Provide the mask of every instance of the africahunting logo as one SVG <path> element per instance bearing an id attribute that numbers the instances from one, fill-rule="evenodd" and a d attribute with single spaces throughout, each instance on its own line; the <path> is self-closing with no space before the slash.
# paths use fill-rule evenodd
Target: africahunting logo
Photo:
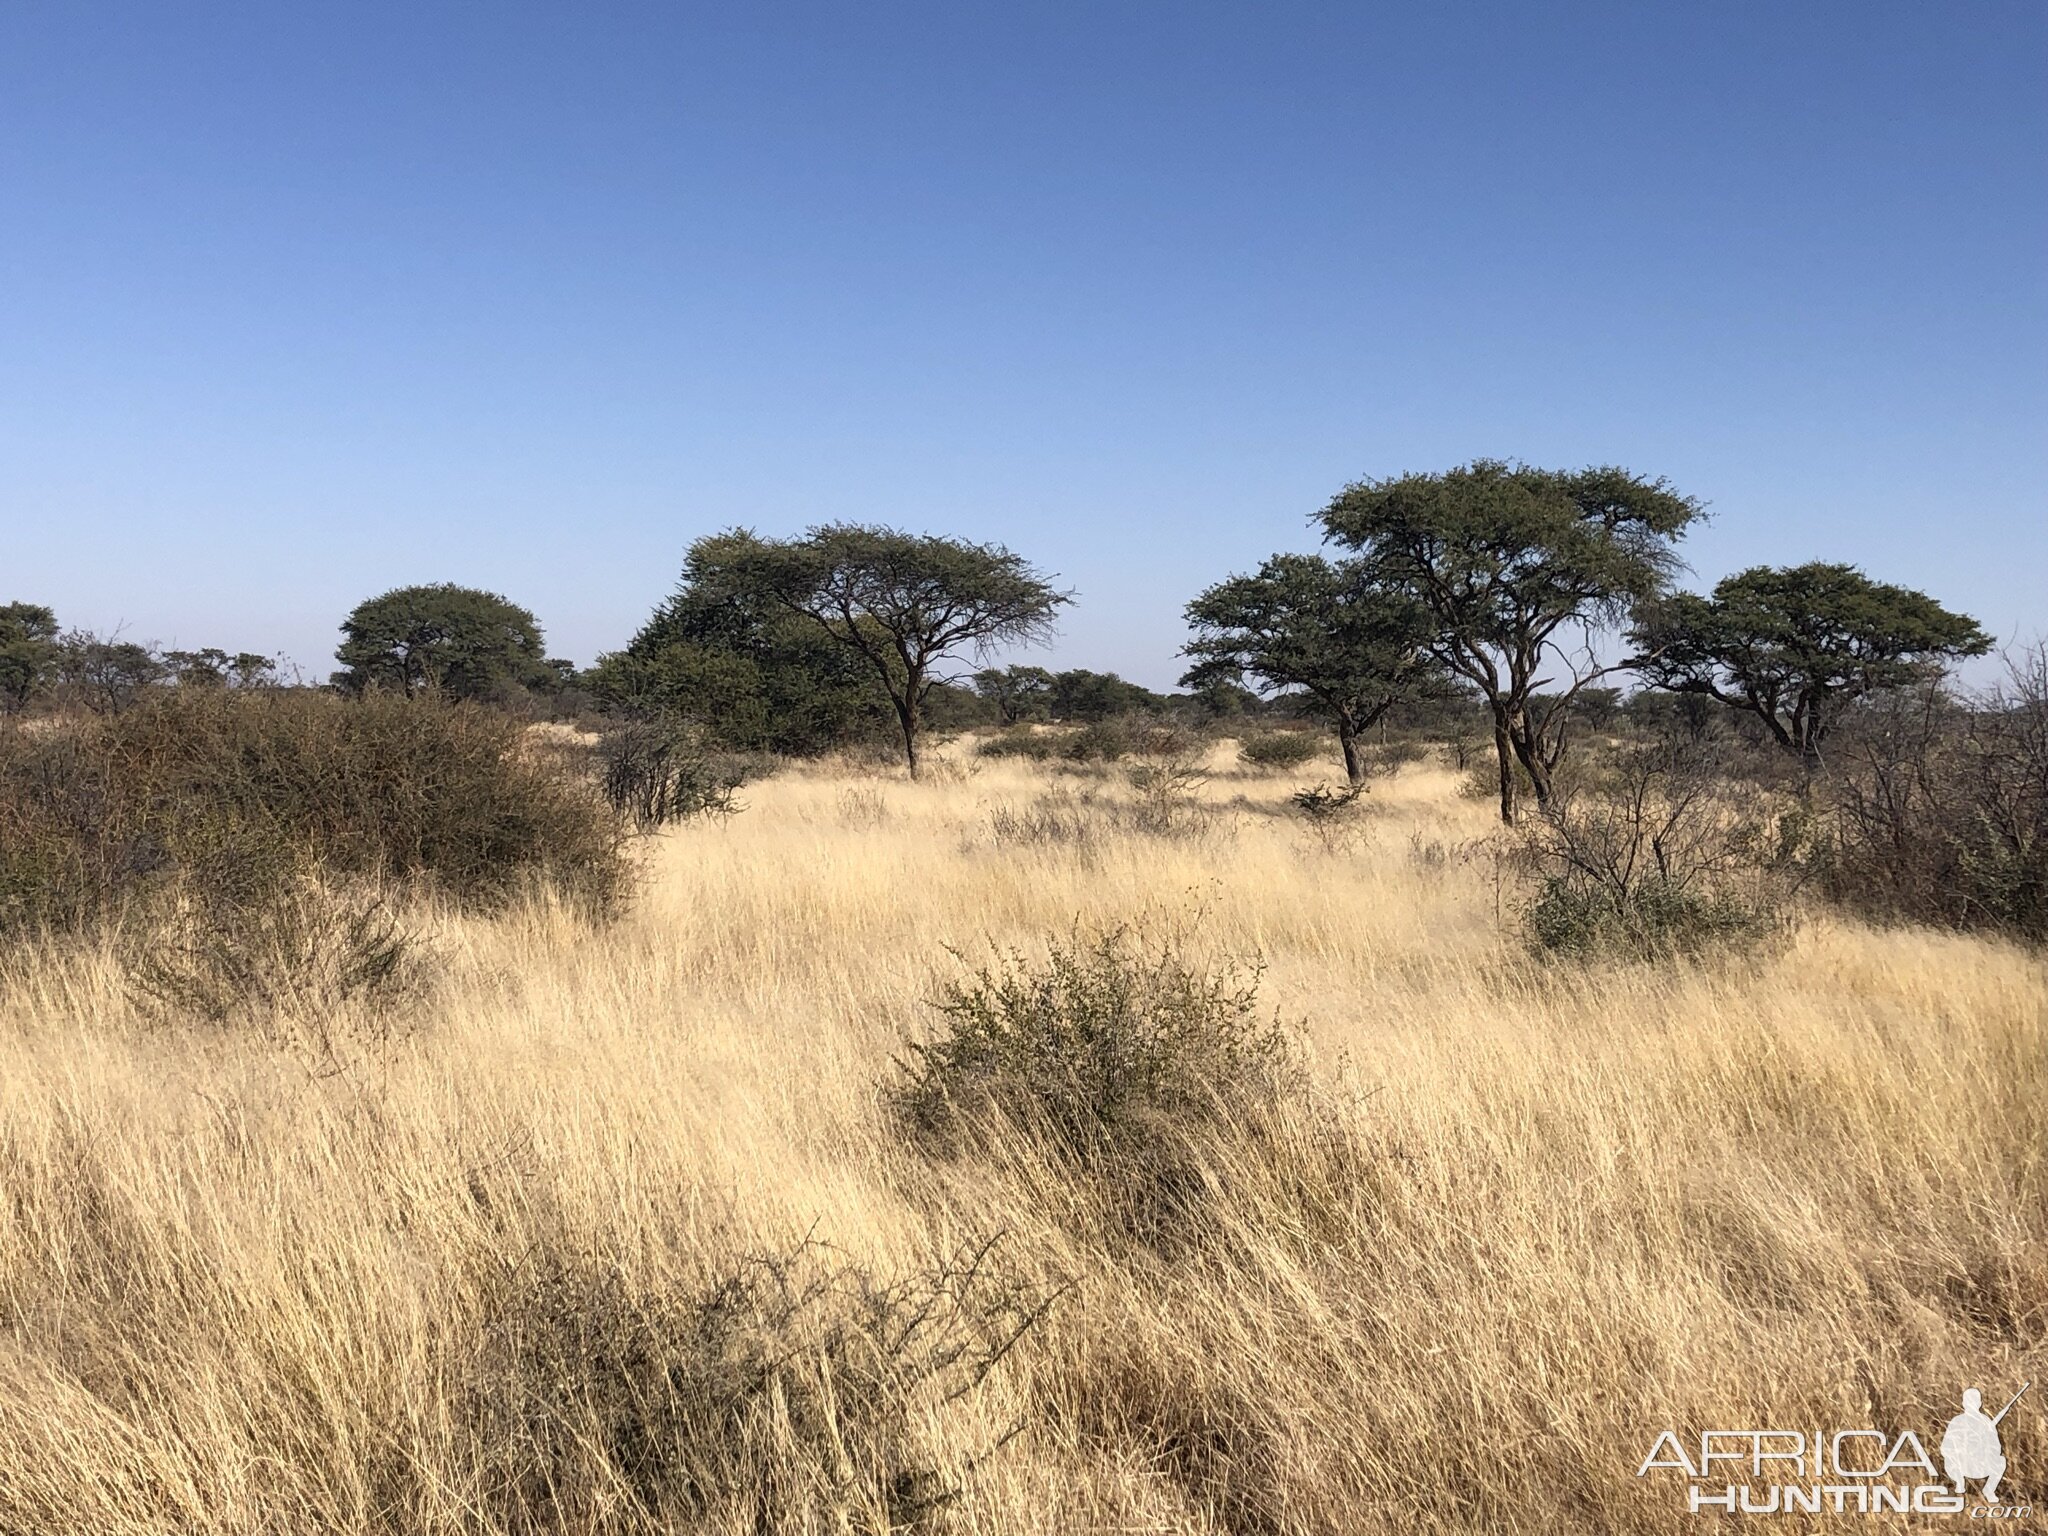
<path id="1" fill-rule="evenodd" d="M 1983 1412 L 1981 1393 L 1973 1387 L 1961 1394 L 1962 1411 L 1949 1420 L 1938 1442 L 1939 1470 L 1919 1436 L 1910 1430 L 1893 1435 L 1871 1428 L 1838 1430 L 1724 1429 L 1703 1431 L 1691 1443 L 1669 1428 L 1659 1435 L 1637 1472 L 1639 1478 L 1666 1471 L 1684 1474 L 1688 1509 L 1695 1514 L 1878 1513 L 1964 1514 L 1973 1519 L 2027 1518 L 2034 1510 L 2003 1487 L 2008 1466 L 1998 1427 L 2032 1384 L 2027 1381 L 1994 1415 Z"/>

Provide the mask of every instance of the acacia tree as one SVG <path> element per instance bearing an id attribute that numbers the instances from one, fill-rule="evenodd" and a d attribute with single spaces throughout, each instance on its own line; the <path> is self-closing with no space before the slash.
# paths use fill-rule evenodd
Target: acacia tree
<path id="1" fill-rule="evenodd" d="M 1441 671 L 1429 649 L 1434 636 L 1428 613 L 1405 592 L 1375 579 L 1364 561 L 1333 562 L 1317 555 L 1278 554 L 1267 560 L 1254 575 L 1234 577 L 1204 590 L 1184 611 L 1196 637 L 1181 652 L 1197 662 L 1180 680 L 1185 687 L 1248 681 L 1262 695 L 1284 692 L 1307 695 L 1336 730 L 1351 785 L 1362 785 L 1366 776 L 1360 738 L 1398 702 L 1441 684 Z"/>
<path id="2" fill-rule="evenodd" d="M 1573 707 L 1583 689 L 1629 664 L 1597 665 L 1592 658 L 1592 632 L 1623 621 L 1637 606 L 1662 593 L 1679 564 L 1673 545 L 1703 510 L 1661 479 L 1647 480 L 1616 466 L 1559 472 L 1481 459 L 1449 472 L 1358 482 L 1338 493 L 1319 516 L 1328 537 L 1368 560 L 1377 576 L 1408 594 L 1428 612 L 1436 631 L 1430 649 L 1445 666 L 1479 690 L 1492 714 L 1503 821 L 1515 820 L 1518 765 L 1542 805 L 1550 800 L 1553 772 L 1567 745 Z M 1568 634 L 1580 640 L 1575 650 L 1562 643 Z"/>
<path id="3" fill-rule="evenodd" d="M 721 746 L 802 756 L 878 734 L 893 724 L 861 659 L 776 599 L 759 578 L 762 541 L 748 532 L 730 530 L 702 536 L 690 545 L 677 587 L 623 650 L 603 655 L 584 681 L 607 706 L 629 716 L 656 716 L 693 726 Z"/>
<path id="4" fill-rule="evenodd" d="M 1120 716 L 1154 714 L 1168 707 L 1166 698 L 1113 672 L 1099 673 L 1085 669 L 1070 669 L 1054 674 L 1047 708 L 1054 719 L 1067 722 L 1100 722 Z"/>
<path id="5" fill-rule="evenodd" d="M 429 688 L 465 698 L 485 697 L 506 683 L 545 688 L 557 675 L 543 656 L 542 634 L 532 612 L 497 594 L 447 583 L 397 588 L 358 604 L 341 626 L 345 639 L 336 654 L 344 669 L 334 675 L 334 684 L 351 693 L 373 686 L 398 687 L 408 696 Z"/>
<path id="6" fill-rule="evenodd" d="M 161 659 L 167 671 L 182 686 L 206 688 L 227 687 L 246 689 L 269 685 L 276 680 L 277 665 L 275 659 L 255 653 L 237 653 L 231 656 L 219 647 L 205 647 L 197 650 L 173 650 L 164 652 Z"/>
<path id="7" fill-rule="evenodd" d="M 155 647 L 81 630 L 68 631 L 58 642 L 52 668 L 59 689 L 68 700 L 91 709 L 116 715 L 132 706 L 167 676 L 167 667 Z"/>
<path id="8" fill-rule="evenodd" d="M 1670 692 L 1708 696 L 1760 719 L 1780 747 L 1817 766 L 1827 732 L 1859 698 L 1924 679 L 1952 659 L 1984 654 L 1993 643 L 1972 618 L 1946 609 L 1922 592 L 1873 581 L 1852 565 L 1813 562 L 1790 568 L 1753 567 L 1720 581 L 1710 597 L 1675 593 L 1644 607 L 1631 639 L 1645 653 L 1638 667 L 1648 682 Z"/>
<path id="9" fill-rule="evenodd" d="M 52 608 L 18 601 L 0 605 L 0 712 L 15 713 L 25 708 L 31 699 L 46 687 L 57 656 L 58 625 Z"/>
<path id="10" fill-rule="evenodd" d="M 1012 665 L 1004 668 L 989 668 L 976 672 L 970 680 L 974 692 L 996 708 L 1003 724 L 1007 726 L 1043 716 L 1054 689 L 1054 675 L 1044 668 L 1028 665 Z"/>
<path id="11" fill-rule="evenodd" d="M 886 694 L 897 717 L 909 772 L 916 777 L 925 701 L 938 681 L 934 667 L 965 652 L 984 655 L 993 645 L 1038 643 L 1050 638 L 1058 609 L 1071 601 L 1071 595 L 1058 592 L 1020 556 L 999 545 L 907 533 L 885 527 L 840 523 L 817 526 L 795 540 L 755 540 L 751 567 L 763 589 L 861 658 Z"/>

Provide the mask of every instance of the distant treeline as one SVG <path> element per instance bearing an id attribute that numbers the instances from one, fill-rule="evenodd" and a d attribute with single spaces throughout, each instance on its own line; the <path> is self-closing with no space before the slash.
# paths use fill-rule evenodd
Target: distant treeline
<path id="1" fill-rule="evenodd" d="M 1354 786 L 1362 781 L 1365 732 L 1394 721 L 1433 722 L 1449 736 L 1480 722 L 1493 747 L 1502 820 L 1512 822 L 1522 797 L 1546 806 L 1571 739 L 1617 709 L 1670 709 L 1640 694 L 1730 714 L 1811 771 L 1822 764 L 1830 734 L 1867 699 L 1939 676 L 1950 661 L 1987 652 L 1991 638 L 1968 616 L 1839 562 L 1740 571 L 1705 595 L 1675 591 L 1679 544 L 1702 508 L 1668 484 L 1610 466 L 1563 472 L 1483 459 L 1447 472 L 1358 482 L 1341 490 L 1314 520 L 1331 554 L 1282 553 L 1206 589 L 1189 602 L 1184 693 L 1160 694 L 1106 672 L 986 665 L 992 653 L 1045 642 L 1072 596 L 1004 546 L 853 524 L 827 524 L 785 540 L 734 529 L 690 545 L 677 586 L 625 646 L 582 670 L 548 655 L 535 615 L 501 595 L 451 584 L 403 587 L 366 600 L 345 618 L 331 687 L 355 695 L 372 689 L 476 699 L 531 713 L 660 721 L 721 749 L 797 755 L 893 740 L 914 775 L 927 732 L 1040 721 L 1087 723 L 1133 714 L 1209 720 L 1276 714 L 1315 718 L 1334 730 Z M 17 712 L 42 699 L 115 711 L 149 688 L 275 686 L 276 668 L 259 655 L 171 651 L 59 629 L 50 609 L 20 602 L 0 610 L 0 703 Z"/>
<path id="2" fill-rule="evenodd" d="M 1731 884 L 1800 886 L 1871 914 L 2048 938 L 2048 653 L 2012 655 L 2002 687 L 1955 689 L 1947 669 L 1993 644 L 1977 622 L 1922 593 L 1828 560 L 1734 572 L 1705 593 L 1677 591 L 1678 545 L 1701 509 L 1666 483 L 1609 467 L 1561 472 L 1483 460 L 1456 469 L 1345 486 L 1316 518 L 1326 553 L 1280 553 L 1193 596 L 1180 693 L 1161 694 L 1105 672 L 992 663 L 999 654 L 1046 641 L 1072 596 L 1004 546 L 842 523 L 781 540 L 733 529 L 691 544 L 677 586 L 625 645 L 583 670 L 549 656 L 535 615 L 501 595 L 452 584 L 395 588 L 347 614 L 332 678 L 309 686 L 259 654 L 172 650 L 62 628 L 50 608 L 20 601 L 0 609 L 0 710 L 89 716 L 76 732 L 0 731 L 0 849 L 0 902 L 43 911 L 53 890 L 119 891 L 181 846 L 213 848 L 220 818 L 283 794 L 266 826 L 284 849 L 306 842 L 295 817 L 330 793 L 350 803 L 321 824 L 383 827 L 383 801 L 437 805 L 436 745 L 391 768 L 390 741 L 469 743 L 478 763 L 515 750 L 517 719 L 571 719 L 587 726 L 563 806 L 601 804 L 641 829 L 730 807 L 732 789 L 778 756 L 890 749 L 915 777 L 931 733 L 997 727 L 984 749 L 1098 774 L 1124 759 L 1155 790 L 1192 773 L 1187 725 L 1231 730 L 1247 763 L 1288 771 L 1319 758 L 1318 744 L 1272 726 L 1305 721 L 1335 737 L 1350 783 L 1306 786 L 1295 802 L 1305 816 L 1340 817 L 1384 769 L 1430 743 L 1516 826 L 1544 872 L 1538 923 L 1551 949 L 1618 942 L 1638 953 L 1754 929 L 1765 904 Z M 397 867 L 463 867 L 475 829 L 452 800 L 421 826 L 348 835 Z M 177 771 L 199 823 L 157 826 L 176 798 L 134 767 L 202 735 L 223 746 L 206 767 Z M 565 838 L 526 836 L 513 816 L 488 836 L 528 863 Z M 354 778 L 313 771 L 367 753 Z M 455 798 L 517 807 L 522 791 Z M 500 778 L 520 786 L 530 742 Z"/>

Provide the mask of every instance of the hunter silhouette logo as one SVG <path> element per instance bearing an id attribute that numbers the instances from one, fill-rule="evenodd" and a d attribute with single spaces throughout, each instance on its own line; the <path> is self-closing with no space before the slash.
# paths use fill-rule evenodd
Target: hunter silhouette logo
<path id="1" fill-rule="evenodd" d="M 1964 1493 L 1966 1480 L 1983 1479 L 1982 1496 L 1988 1505 L 1995 1500 L 1997 1489 L 2007 1467 L 1997 1427 L 2032 1384 L 2029 1380 L 1996 1415 L 1986 1417 L 1981 1410 L 1981 1392 L 1974 1387 L 1965 1391 L 1962 1400 L 1963 1412 L 1950 1420 L 1940 1444 L 1943 1469 L 1959 1496 Z"/>
<path id="2" fill-rule="evenodd" d="M 1734 1514 L 1821 1513 L 1869 1513 L 1967 1514 L 1970 1519 L 2025 1519 L 2035 1513 L 2030 1503 L 2014 1501 L 2010 1488 L 1998 1503 L 2008 1466 L 1999 1427 L 2032 1386 L 2028 1380 L 1993 1415 L 1984 1413 L 1982 1393 L 1974 1386 L 1961 1393 L 1962 1411 L 1949 1419 L 1939 1442 L 1940 1468 L 1914 1430 L 1892 1433 L 1875 1429 L 1722 1429 L 1702 1431 L 1692 1443 L 1670 1428 L 1660 1433 L 1637 1472 L 1639 1478 L 1664 1469 L 1684 1474 L 1688 1511 Z M 1975 1500 L 1968 1491 L 1971 1483 L 1979 1484 Z"/>

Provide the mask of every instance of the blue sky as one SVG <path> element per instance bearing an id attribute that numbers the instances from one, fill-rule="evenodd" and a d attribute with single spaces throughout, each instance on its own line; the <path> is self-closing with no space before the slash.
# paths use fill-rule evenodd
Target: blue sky
<path id="1" fill-rule="evenodd" d="M 1307 518 L 1347 480 L 1498 456 L 1562 466 L 1618 461 L 1710 501 L 1715 520 L 1686 550 L 1702 584 L 1748 563 L 1845 558 L 1967 609 L 2006 639 L 2048 630 L 2048 8 L 2035 0 L 1715 4 L 452 4 L 51 4 L 0 7 L 0 598 L 51 602 L 65 621 L 175 644 L 281 651 L 323 674 L 346 609 L 390 585 L 444 579 L 495 588 L 536 610 L 556 652 L 583 662 L 622 643 L 669 587 L 692 538 L 737 523 L 776 533 L 842 517 L 1009 542 L 1081 592 L 1054 659 L 1170 684 L 1188 596 L 1277 549 L 1311 547 Z"/>

